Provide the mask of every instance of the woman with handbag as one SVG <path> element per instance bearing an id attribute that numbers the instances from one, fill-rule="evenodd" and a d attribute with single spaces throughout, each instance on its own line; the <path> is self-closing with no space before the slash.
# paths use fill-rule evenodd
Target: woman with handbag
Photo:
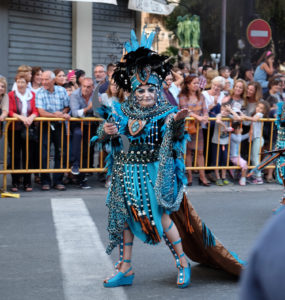
<path id="1" fill-rule="evenodd" d="M 17 74 L 15 78 L 16 86 L 16 90 L 9 92 L 9 116 L 17 118 L 20 122 L 15 122 L 14 133 L 14 142 L 13 139 L 13 128 L 11 124 L 8 137 L 10 153 L 10 161 L 11 165 L 14 164 L 14 169 L 26 169 L 26 161 L 28 158 L 28 168 L 30 165 L 32 159 L 35 147 L 34 144 L 36 137 L 35 128 L 30 127 L 34 120 L 38 115 L 38 112 L 35 106 L 35 94 L 28 89 L 27 90 L 28 80 L 26 74 L 21 72 Z M 17 192 L 20 184 L 21 174 L 12 174 L 12 187 L 10 191 Z M 28 192 L 32 191 L 31 180 L 31 174 L 24 174 L 23 177 L 24 190 Z M 27 156 L 26 150 L 27 126 L 29 129 L 29 152 Z M 14 144 L 14 155 L 12 158 L 12 152 L 13 142 Z"/>
<path id="2" fill-rule="evenodd" d="M 191 141 L 187 144 L 186 163 L 187 168 L 192 165 L 192 150 L 197 150 L 197 163 L 200 167 L 204 166 L 204 162 L 203 147 L 204 149 L 203 133 L 201 124 L 197 128 L 197 120 L 199 123 L 208 123 L 208 113 L 204 98 L 200 91 L 199 86 L 199 77 L 195 74 L 191 74 L 186 77 L 180 94 L 179 95 L 179 109 L 188 108 L 190 112 L 189 116 L 196 119 L 187 123 L 186 128 L 191 137 Z M 210 183 L 207 181 L 204 170 L 199 170 L 199 184 L 205 186 L 210 186 Z M 187 173 L 188 177 L 188 186 L 192 186 L 192 173 L 189 169 Z"/>

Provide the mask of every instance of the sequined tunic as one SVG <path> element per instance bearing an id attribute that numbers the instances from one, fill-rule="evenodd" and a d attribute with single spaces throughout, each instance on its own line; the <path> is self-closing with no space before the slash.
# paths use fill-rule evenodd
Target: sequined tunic
<path id="1" fill-rule="evenodd" d="M 110 242 L 106 252 L 110 252 L 119 242 L 124 225 L 127 221 L 132 232 L 145 243 L 154 244 L 159 243 L 163 233 L 161 221 L 162 214 L 178 210 L 183 196 L 184 165 L 183 160 L 183 146 L 186 142 L 184 134 L 184 121 L 175 122 L 173 116 L 178 108 L 165 104 L 153 108 L 140 111 L 136 108 L 135 113 L 131 106 L 117 103 L 112 114 L 112 118 L 115 122 L 119 130 L 119 134 L 126 136 L 130 142 L 128 153 L 118 149 L 109 156 L 109 171 L 111 168 L 111 184 L 107 199 L 107 205 L 109 209 L 109 218 L 108 227 Z"/>

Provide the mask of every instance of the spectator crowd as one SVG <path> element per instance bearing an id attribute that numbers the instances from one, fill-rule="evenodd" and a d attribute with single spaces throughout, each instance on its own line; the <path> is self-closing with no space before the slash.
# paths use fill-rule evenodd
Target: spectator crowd
<path id="1" fill-rule="evenodd" d="M 257 63 L 255 70 L 250 64 L 244 64 L 234 69 L 224 65 L 217 70 L 207 63 L 197 68 L 192 68 L 186 64 L 176 64 L 163 83 L 164 99 L 177 108 L 188 108 L 191 121 L 187 121 L 185 128 L 192 139 L 187 143 L 186 162 L 187 167 L 194 165 L 199 167 L 212 166 L 239 166 L 240 170 L 235 172 L 226 169 L 210 171 L 199 168 L 199 185 L 209 186 L 213 183 L 219 186 L 231 184 L 233 179 L 238 178 L 239 185 L 254 184 L 261 184 L 274 181 L 274 170 L 269 168 L 263 179 L 263 174 L 257 172 L 249 181 L 246 177 L 249 160 L 253 166 L 260 162 L 260 149 L 270 149 L 276 139 L 276 130 L 271 131 L 271 124 L 266 122 L 262 125 L 261 118 L 275 118 L 277 103 L 285 101 L 285 73 L 283 68 L 276 68 L 274 64 L 274 54 L 267 50 Z M 99 122 L 70 122 L 70 138 L 67 139 L 68 130 L 67 121 L 72 117 L 81 118 L 94 117 L 93 106 L 93 98 L 98 99 L 99 105 L 112 106 L 114 101 L 123 102 L 129 95 L 118 88 L 112 78 L 115 64 L 94 66 L 94 78 L 87 77 L 84 70 L 76 69 L 67 72 L 61 69 L 45 70 L 38 66 L 32 67 L 25 65 L 19 66 L 12 89 L 8 92 L 7 80 L 1 75 L 0 79 L 0 120 L 2 124 L 8 116 L 18 118 L 8 129 L 9 169 L 50 169 L 52 165 L 54 169 L 65 168 L 67 163 L 66 152 L 69 146 L 71 174 L 57 173 L 48 173 L 34 174 L 34 181 L 41 185 L 41 189 L 46 191 L 52 188 L 63 191 L 69 183 L 76 184 L 83 189 L 88 189 L 88 173 L 80 172 L 80 168 L 94 168 L 98 166 L 94 146 L 89 147 L 90 139 L 95 133 Z M 16 193 L 22 185 L 26 192 L 32 191 L 32 174 L 19 174 L 13 173 L 11 190 Z M 192 185 L 193 178 L 191 170 L 187 170 L 188 186 Z M 100 173 L 100 180 L 104 180 L 107 188 L 110 184 L 110 180 Z M 49 118 L 49 122 L 38 123 L 35 119 L 37 117 Z M 27 156 L 27 137 L 29 141 L 29 152 Z M 104 158 L 109 150 L 104 149 Z M 215 122 L 208 118 L 216 118 Z"/>

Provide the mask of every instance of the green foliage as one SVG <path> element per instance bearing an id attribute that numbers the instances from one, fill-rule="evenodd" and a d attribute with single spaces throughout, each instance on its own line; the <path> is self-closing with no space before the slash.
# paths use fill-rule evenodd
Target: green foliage
<path id="1" fill-rule="evenodd" d="M 246 28 L 250 20 L 258 17 L 268 21 L 272 29 L 272 33 L 274 48 L 278 58 L 285 62 L 285 0 L 249 0 L 245 1 L 227 0 L 227 26 L 226 31 L 227 61 L 228 65 L 233 56 L 238 53 L 237 42 L 240 38 L 246 41 Z M 216 53 L 220 52 L 221 8 L 222 1 L 210 0 L 206 1 L 202 0 L 181 0 L 179 7 L 178 5 L 170 16 L 165 17 L 166 27 L 176 34 L 177 24 L 177 17 L 188 14 L 200 16 L 201 32 L 201 39 L 200 44 L 203 51 L 203 58 L 209 58 L 209 53 Z M 250 46 L 253 61 L 267 48 L 258 50 Z M 250 16 L 249 9 L 251 3 L 255 8 L 255 16 Z M 171 0 L 167 1 L 171 4 Z"/>
<path id="2" fill-rule="evenodd" d="M 259 13 L 261 18 L 262 18 L 269 22 L 272 30 L 272 37 L 274 44 L 274 50 L 277 56 L 281 61 L 285 61 L 285 37 L 284 39 L 285 33 L 285 0 L 275 0 L 270 2 L 263 0 L 259 0 L 256 4 L 256 9 Z"/>
<path id="3" fill-rule="evenodd" d="M 197 15 L 200 17 L 201 31 L 201 38 L 200 45 L 203 50 L 203 54 L 204 58 L 209 58 L 210 53 L 219 51 L 219 41 L 217 44 L 217 39 L 219 35 L 220 29 L 219 30 L 220 22 L 220 12 L 221 8 L 220 1 L 211 1 L 195 0 L 191 1 L 187 0 L 181 0 L 179 6 L 177 6 L 171 15 L 166 17 L 166 29 L 170 30 L 176 34 L 177 24 L 177 16 L 184 16 L 187 14 L 193 15 Z"/>

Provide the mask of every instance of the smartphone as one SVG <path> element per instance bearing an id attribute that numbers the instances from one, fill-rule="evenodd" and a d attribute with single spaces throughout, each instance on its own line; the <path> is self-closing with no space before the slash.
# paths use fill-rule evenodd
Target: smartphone
<path id="1" fill-rule="evenodd" d="M 67 73 L 67 78 L 69 82 L 71 80 L 71 76 L 72 78 L 75 74 L 75 71 L 73 70 L 69 70 L 68 75 Z"/>

